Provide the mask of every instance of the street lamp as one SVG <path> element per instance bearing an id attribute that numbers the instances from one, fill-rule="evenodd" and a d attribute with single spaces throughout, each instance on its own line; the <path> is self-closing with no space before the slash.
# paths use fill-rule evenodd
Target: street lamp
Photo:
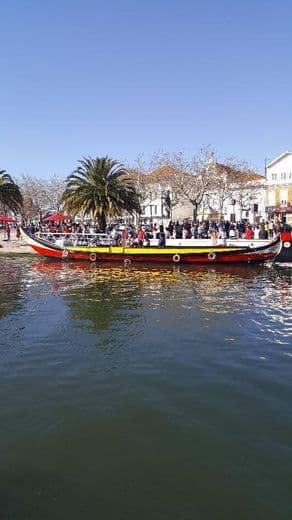
<path id="1" fill-rule="evenodd" d="M 172 219 L 172 193 L 170 189 L 167 189 L 164 193 L 162 190 L 161 195 L 161 210 L 162 224 L 163 226 L 164 212 L 164 206 L 166 210 L 166 217 Z"/>

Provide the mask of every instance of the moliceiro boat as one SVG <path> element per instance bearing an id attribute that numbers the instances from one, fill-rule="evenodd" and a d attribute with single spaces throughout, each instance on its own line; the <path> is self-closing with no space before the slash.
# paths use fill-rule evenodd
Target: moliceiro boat
<path id="1" fill-rule="evenodd" d="M 143 247 L 117 246 L 109 244 L 105 245 L 68 245 L 60 244 L 29 234 L 24 230 L 22 230 L 23 235 L 29 245 L 38 253 L 46 257 L 63 260 L 96 262 L 98 261 L 105 262 L 122 261 L 126 263 L 137 262 L 153 262 L 179 264 L 256 263 L 273 260 L 280 251 L 282 244 L 279 237 L 269 242 L 266 245 L 257 247 L 232 245 L 202 245 L 188 246 L 168 245 L 160 247 L 156 246 Z"/>

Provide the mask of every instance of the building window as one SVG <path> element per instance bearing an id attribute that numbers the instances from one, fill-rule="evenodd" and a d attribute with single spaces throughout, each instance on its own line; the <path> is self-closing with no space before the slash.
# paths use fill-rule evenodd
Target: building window
<path id="1" fill-rule="evenodd" d="M 281 175 L 281 179 L 286 179 L 286 172 L 282 172 Z"/>
<path id="2" fill-rule="evenodd" d="M 155 205 L 154 208 L 154 214 L 157 215 L 157 205 Z"/>
<path id="3" fill-rule="evenodd" d="M 145 206 L 142 206 L 141 209 L 143 215 L 145 215 Z"/>
<path id="4" fill-rule="evenodd" d="M 272 180 L 277 180 L 277 173 L 276 175 L 275 173 L 271 175 Z"/>

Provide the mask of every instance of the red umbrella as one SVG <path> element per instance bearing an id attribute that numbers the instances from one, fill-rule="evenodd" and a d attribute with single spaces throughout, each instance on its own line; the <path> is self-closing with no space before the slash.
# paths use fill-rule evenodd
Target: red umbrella
<path id="1" fill-rule="evenodd" d="M 2 215 L 0 215 L 0 222 L 16 222 L 16 220 L 11 217 Z"/>
<path id="2" fill-rule="evenodd" d="M 55 213 L 43 219 L 43 222 L 52 222 L 61 221 L 70 220 L 70 217 L 68 216 L 66 216 L 58 212 L 55 212 Z"/>

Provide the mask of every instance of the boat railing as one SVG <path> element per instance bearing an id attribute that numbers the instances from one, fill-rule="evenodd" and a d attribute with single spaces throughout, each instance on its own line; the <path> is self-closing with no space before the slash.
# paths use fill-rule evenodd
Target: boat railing
<path id="1" fill-rule="evenodd" d="M 61 246 L 85 246 L 106 245 L 111 245 L 111 240 L 110 236 L 104 233 L 75 233 L 43 232 L 39 232 L 35 234 L 40 238 Z"/>

